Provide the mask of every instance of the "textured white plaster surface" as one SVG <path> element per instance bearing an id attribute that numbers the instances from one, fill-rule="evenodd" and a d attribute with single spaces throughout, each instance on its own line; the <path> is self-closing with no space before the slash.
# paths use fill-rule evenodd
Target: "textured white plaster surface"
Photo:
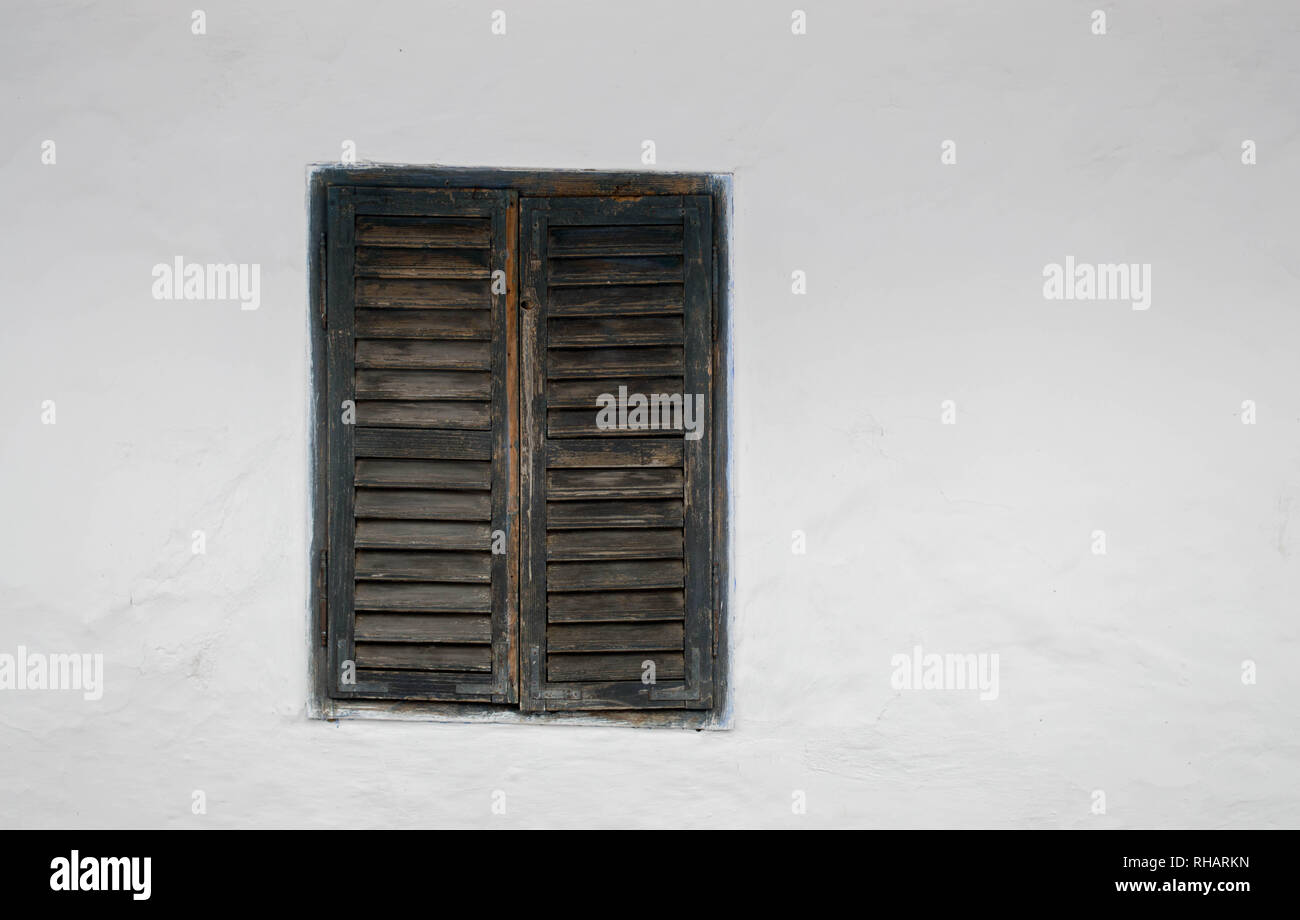
<path id="1" fill-rule="evenodd" d="M 811 826 L 1300 826 L 1300 624 L 1299 180 L 1300 8 L 1289 2 L 1110 3 L 1108 36 L 1090 34 L 1091 2 L 808 4 L 808 36 L 790 35 L 790 4 L 772 3 L 206 3 L 208 35 L 190 35 L 189 4 L 13 4 L 0 31 L 0 284 L 0 650 L 102 652 L 107 686 L 98 703 L 71 693 L 0 691 L 0 824 L 11 826 Z M 556 726 L 328 723 L 307 720 L 308 542 L 306 164 L 337 158 L 346 138 L 366 161 L 636 169 L 645 138 L 656 140 L 660 169 L 735 171 L 735 729 L 709 733 Z M 174 258 L 262 264 L 262 307 L 152 300 L 150 267 Z M 1153 306 L 1043 300 L 1041 269 L 1064 259 L 1152 263 Z M 998 652 L 1001 696 L 893 690 L 889 656 L 920 644 L 932 652 Z M 508 35 L 489 34 L 491 9 L 508 11 Z M 791 270 L 808 271 L 808 295 L 790 294 Z M 1258 166 L 1239 164 L 1244 138 L 1258 142 Z M 938 163 L 945 138 L 958 141 L 958 165 Z M 790 554 L 791 530 L 808 532 L 807 556 Z M 791 791 L 807 791 L 808 815 L 791 815 Z M 42 140 L 57 141 L 57 166 L 40 164 Z M 1239 423 L 1244 399 L 1257 401 L 1258 425 Z M 1242 660 L 1258 662 L 1258 685 L 1242 685 Z M 57 425 L 41 425 L 41 401 L 56 401 Z M 192 791 L 207 792 L 208 814 L 191 815 Z M 207 555 L 190 553 L 194 529 L 207 531 Z M 938 423 L 946 399 L 958 405 L 956 426 Z M 1089 552 L 1096 529 L 1107 531 L 1108 555 Z M 1107 815 L 1089 812 L 1095 789 L 1106 791 Z M 489 811 L 496 789 L 507 792 L 507 815 Z"/>

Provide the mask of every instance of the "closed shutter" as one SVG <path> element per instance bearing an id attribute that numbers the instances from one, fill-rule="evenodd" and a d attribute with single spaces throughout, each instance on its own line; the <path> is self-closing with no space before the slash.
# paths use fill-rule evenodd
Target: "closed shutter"
<path id="1" fill-rule="evenodd" d="M 522 292 L 522 493 L 521 608 L 522 708 L 529 710 L 712 708 L 713 699 L 712 478 L 712 208 L 708 196 L 653 196 L 637 198 L 523 198 L 520 221 Z M 682 407 L 698 394 L 705 409 L 699 439 L 687 439 L 683 430 L 601 428 L 597 423 L 600 396 L 621 394 L 648 396 L 678 396 Z"/>
<path id="2" fill-rule="evenodd" d="M 512 702 L 517 698 L 514 650 L 516 593 L 507 552 L 493 553 L 493 531 L 499 532 L 498 549 L 509 550 L 515 533 L 507 511 L 512 460 L 509 362 L 513 359 L 503 274 L 493 286 L 493 272 L 508 272 L 511 193 L 502 191 L 357 188 L 329 189 L 327 235 L 328 525 L 329 681 L 334 696 L 430 700 Z M 356 682 L 347 681 L 351 661 Z"/>

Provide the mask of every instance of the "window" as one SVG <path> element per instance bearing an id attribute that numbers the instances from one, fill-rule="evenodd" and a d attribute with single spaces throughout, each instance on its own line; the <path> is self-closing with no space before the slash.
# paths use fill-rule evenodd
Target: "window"
<path id="1" fill-rule="evenodd" d="M 313 667 L 318 714 L 592 719 L 701 727 L 720 724 L 726 689 L 726 488 L 725 214 L 730 186 L 726 176 L 331 167 L 312 175 L 315 462 Z"/>

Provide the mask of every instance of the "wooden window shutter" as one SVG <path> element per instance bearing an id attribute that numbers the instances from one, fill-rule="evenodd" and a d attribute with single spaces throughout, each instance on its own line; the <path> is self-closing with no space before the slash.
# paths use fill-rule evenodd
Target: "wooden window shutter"
<path id="1" fill-rule="evenodd" d="M 331 696 L 510 703 L 517 699 L 516 592 L 510 560 L 516 538 L 508 506 L 511 470 L 517 449 L 511 444 L 513 328 L 502 272 L 510 273 L 511 228 L 518 197 L 507 191 L 331 187 L 328 196 L 326 264 L 329 518 L 327 527 L 328 665 Z M 354 664 L 354 683 L 348 682 L 348 662 Z"/>
<path id="2" fill-rule="evenodd" d="M 521 568 L 521 707 L 527 710 L 707 709 L 713 706 L 712 469 L 712 208 L 709 196 L 662 196 L 634 198 L 522 198 L 520 219 L 522 335 Z M 619 394 L 621 385 L 629 394 L 673 394 L 703 398 L 702 438 L 686 439 L 682 430 L 614 430 L 597 426 L 598 396 Z"/>

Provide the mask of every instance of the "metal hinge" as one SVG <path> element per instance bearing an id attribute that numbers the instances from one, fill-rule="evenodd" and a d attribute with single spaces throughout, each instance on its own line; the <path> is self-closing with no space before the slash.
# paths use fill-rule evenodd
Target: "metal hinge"
<path id="1" fill-rule="evenodd" d="M 530 646 L 529 657 L 530 661 L 531 693 L 533 699 L 577 700 L 582 698 L 581 691 L 576 689 L 552 689 L 542 690 L 541 685 L 540 647 L 535 644 Z"/>
<path id="2" fill-rule="evenodd" d="M 322 549 L 319 554 L 318 583 L 318 614 L 321 643 L 322 647 L 328 647 L 328 608 L 327 587 L 328 553 L 327 549 Z"/>
<path id="3" fill-rule="evenodd" d="M 328 320 L 326 286 L 328 274 L 326 237 L 322 234 L 318 254 L 318 270 L 319 274 L 318 297 L 318 312 L 322 329 L 328 329 Z"/>

